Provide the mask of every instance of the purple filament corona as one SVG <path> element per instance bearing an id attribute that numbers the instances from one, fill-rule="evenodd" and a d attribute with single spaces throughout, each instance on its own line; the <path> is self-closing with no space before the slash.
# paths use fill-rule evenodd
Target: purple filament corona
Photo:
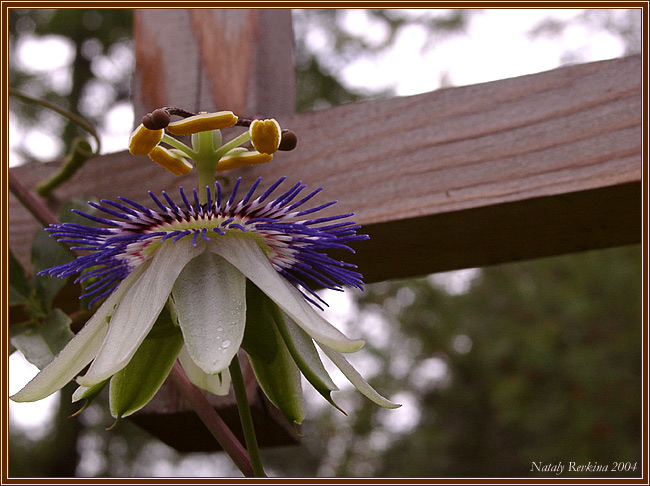
<path id="1" fill-rule="evenodd" d="M 222 199 L 222 188 L 216 181 L 213 193 L 207 186 L 207 204 L 200 204 L 197 191 L 193 190 L 190 198 L 180 187 L 181 205 L 177 205 L 169 195 L 162 191 L 163 200 L 148 192 L 158 210 L 151 209 L 125 198 L 119 197 L 120 203 L 102 199 L 100 205 L 89 201 L 89 205 L 113 219 L 72 210 L 103 227 L 97 227 L 68 223 L 53 225 L 46 230 L 59 241 L 73 244 L 72 249 L 90 252 L 68 263 L 45 270 L 39 273 L 63 278 L 81 272 L 74 282 L 84 282 L 91 279 L 82 296 L 92 298 L 89 305 L 109 295 L 126 276 L 149 257 L 144 250 L 156 241 L 172 243 L 191 235 L 194 247 L 200 238 L 208 242 L 229 232 L 256 233 L 268 247 L 269 260 L 280 274 L 300 291 L 307 300 L 320 307 L 319 302 L 326 304 L 310 287 L 322 287 L 340 291 L 343 286 L 363 288 L 362 275 L 354 270 L 355 265 L 334 259 L 326 254 L 327 250 L 340 249 L 354 252 L 348 245 L 352 241 L 368 239 L 367 235 L 356 234 L 358 227 L 354 222 L 340 220 L 350 217 L 352 213 L 312 219 L 308 216 L 337 203 L 333 201 L 306 209 L 301 208 L 321 190 L 321 188 L 299 198 L 306 186 L 299 182 L 275 199 L 270 199 L 271 195 L 286 178 L 282 177 L 256 198 L 252 198 L 262 178 L 257 179 L 243 199 L 236 201 L 240 180 L 238 178 L 229 199 Z"/>

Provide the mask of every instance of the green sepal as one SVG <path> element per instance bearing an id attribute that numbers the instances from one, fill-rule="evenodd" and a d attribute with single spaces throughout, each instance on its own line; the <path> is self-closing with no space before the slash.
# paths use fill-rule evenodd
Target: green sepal
<path id="1" fill-rule="evenodd" d="M 288 316 L 281 313 L 280 309 L 276 307 L 276 311 L 279 317 L 275 319 L 276 326 L 295 362 L 302 373 L 310 384 L 333 406 L 344 414 L 347 415 L 333 400 L 331 396 L 331 391 L 338 391 L 338 387 L 334 383 L 325 368 L 320 358 L 317 350 L 310 336 L 291 320 Z M 271 304 L 275 305 L 272 301 Z"/>
<path id="2" fill-rule="evenodd" d="M 102 391 L 109 382 L 109 379 L 90 387 L 79 386 L 75 392 L 73 393 L 72 400 L 73 403 L 81 400 L 85 400 L 84 406 L 74 413 L 69 417 L 73 417 L 78 415 L 86 409 Z"/>
<path id="3" fill-rule="evenodd" d="M 7 334 L 8 340 L 8 355 L 13 354 L 17 349 L 12 343 L 13 338 L 21 334 L 26 331 L 30 331 L 33 325 L 33 321 L 26 321 L 19 323 L 12 323 L 8 328 Z"/>
<path id="4" fill-rule="evenodd" d="M 180 329 L 174 327 L 168 310 L 164 308 L 150 333 L 140 346 L 126 367 L 116 373 L 111 379 L 110 384 L 109 401 L 111 414 L 118 420 L 135 412 L 145 406 L 154 396 L 168 375 L 183 345 L 183 337 Z"/>
<path id="5" fill-rule="evenodd" d="M 261 388 L 272 403 L 280 410 L 290 423 L 301 424 L 305 417 L 304 404 L 302 392 L 300 371 L 283 341 L 281 336 L 275 325 L 272 324 L 274 346 L 278 349 L 273 359 L 270 363 L 253 355 L 248 355 L 252 367 Z"/>
<path id="6" fill-rule="evenodd" d="M 72 208 L 94 216 L 98 212 L 93 207 L 89 206 L 86 200 L 78 199 L 70 199 L 61 211 L 59 216 L 61 221 L 74 223 L 94 227 L 99 225 L 97 223 L 72 212 Z M 80 282 L 82 296 L 86 291 L 87 287 L 97 282 L 98 277 L 91 277 Z M 79 302 L 81 310 L 90 308 L 90 302 L 96 297 L 93 295 L 92 295 L 81 298 Z M 100 267 L 91 267 L 86 271 L 91 271 Z"/>
<path id="7" fill-rule="evenodd" d="M 246 323 L 243 340 L 241 346 L 249 355 L 263 361 L 267 364 L 273 362 L 278 351 L 277 342 L 273 328 L 273 308 L 269 307 L 269 303 L 276 307 L 274 303 L 253 283 L 247 279 L 246 282 Z"/>
<path id="8" fill-rule="evenodd" d="M 70 328 L 71 319 L 62 311 L 57 308 L 51 311 L 42 324 L 35 323 L 31 323 L 21 327 L 21 332 L 11 337 L 11 345 L 20 350 L 28 361 L 41 369 L 48 365 L 54 358 L 74 336 Z"/>
<path id="9" fill-rule="evenodd" d="M 15 257 L 10 248 L 9 251 L 8 259 L 9 279 L 8 306 L 25 304 L 30 296 L 31 290 L 31 284 L 24 269 L 20 263 Z"/>

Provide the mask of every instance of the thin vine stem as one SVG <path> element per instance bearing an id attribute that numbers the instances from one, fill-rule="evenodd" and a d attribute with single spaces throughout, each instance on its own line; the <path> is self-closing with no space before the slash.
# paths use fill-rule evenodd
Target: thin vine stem
<path id="1" fill-rule="evenodd" d="M 172 382 L 178 390 L 185 398 L 214 437 L 240 470 L 247 477 L 254 477 L 255 473 L 248 453 L 222 419 L 195 385 L 191 383 L 185 374 L 179 362 L 176 361 L 169 376 Z"/>
<path id="2" fill-rule="evenodd" d="M 251 413 L 241 369 L 237 355 L 235 355 L 229 367 L 232 382 L 234 390 L 247 449 L 253 468 L 256 477 L 266 477 L 263 467 L 260 454 L 255 432 Z"/>
<path id="3" fill-rule="evenodd" d="M 94 138 L 96 146 L 93 152 L 90 143 L 83 138 L 78 137 L 73 141 L 71 149 L 64 159 L 62 164 L 56 172 L 38 185 L 36 189 L 38 194 L 44 197 L 49 196 L 53 189 L 74 175 L 78 169 L 80 169 L 86 161 L 93 156 L 99 154 L 101 146 L 101 141 L 93 125 L 82 117 L 62 107 L 43 99 L 34 97 L 14 88 L 8 87 L 8 93 L 24 101 L 32 103 L 53 111 L 64 117 L 87 132 Z"/>
<path id="4" fill-rule="evenodd" d="M 89 133 L 95 139 L 96 145 L 94 152 L 94 154 L 98 154 L 101 146 L 101 141 L 93 125 L 80 116 L 68 110 L 46 100 L 33 97 L 21 91 L 9 86 L 8 91 L 9 94 L 22 100 L 37 104 L 60 114 Z"/>
<path id="5" fill-rule="evenodd" d="M 9 170 L 8 186 L 11 192 L 28 211 L 45 227 L 49 226 L 51 224 L 58 224 L 59 222 L 56 216 L 47 208 L 43 202 L 30 191 L 28 187 L 23 184 L 15 175 L 12 170 Z"/>

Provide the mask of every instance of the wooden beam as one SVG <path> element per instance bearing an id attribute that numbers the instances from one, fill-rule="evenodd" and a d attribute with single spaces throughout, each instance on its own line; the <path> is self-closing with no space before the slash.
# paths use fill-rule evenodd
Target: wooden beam
<path id="1" fill-rule="evenodd" d="M 324 189 L 316 202 L 337 198 L 340 202 L 329 213 L 353 211 L 372 239 L 357 245 L 358 253 L 354 257 L 369 282 L 623 244 L 640 242 L 641 164 L 641 56 L 564 67 L 552 71 L 470 86 L 445 89 L 421 95 L 351 104 L 317 112 L 277 117 L 283 125 L 296 131 L 300 140 L 296 151 L 278 154 L 272 163 L 236 172 L 249 183 L 259 175 L 267 186 L 282 174 Z M 140 202 L 147 201 L 146 189 L 175 191 L 177 185 L 193 186 L 194 176 L 175 178 L 145 159 L 123 153 L 105 155 L 89 162 L 74 179 L 57 189 L 49 203 L 54 207 L 71 197 L 81 194 L 112 198 L 122 194 Z M 36 226 L 27 213 L 10 199 L 10 245 L 23 261 Z M 55 167 L 50 164 L 12 169 L 30 186 Z"/>

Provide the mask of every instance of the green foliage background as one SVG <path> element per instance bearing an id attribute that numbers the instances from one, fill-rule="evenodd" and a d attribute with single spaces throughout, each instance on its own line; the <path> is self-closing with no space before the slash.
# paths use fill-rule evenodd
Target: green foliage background
<path id="1" fill-rule="evenodd" d="M 356 393 L 344 389 L 335 399 L 349 414 L 348 418 L 322 403 L 311 405 L 300 446 L 262 451 L 268 472 L 277 475 L 426 477 L 455 476 L 535 476 L 531 462 L 613 465 L 614 460 L 638 465 L 626 474 L 638 476 L 641 457 L 641 250 L 637 246 L 482 268 L 466 293 L 449 293 L 432 278 L 374 284 L 355 298 L 356 311 L 348 323 L 376 336 L 358 358 L 371 372 L 372 384 L 388 396 L 405 401 L 417 412 L 403 424 Z M 70 389 L 61 394 L 59 409 L 49 435 L 34 442 L 17 427 L 10 427 L 10 474 L 14 476 L 67 476 L 89 474 L 104 476 L 191 475 L 198 471 L 208 475 L 237 475 L 223 455 L 179 455 L 128 422 L 110 432 L 102 430 L 111 423 L 104 404 L 93 404 L 79 419 L 70 419 Z M 345 87 L 336 70 L 340 63 L 389 48 L 401 29 L 414 24 L 426 26 L 432 36 L 462 35 L 475 11 L 454 10 L 416 19 L 391 10 L 372 10 L 369 14 L 387 27 L 385 40 L 374 44 L 341 28 L 340 10 L 309 10 L 296 13 L 298 104 L 301 111 L 391 94 L 358 92 Z M 62 91 L 52 87 L 47 77 L 28 73 L 10 62 L 10 84 L 56 102 L 93 119 L 93 113 L 84 112 L 84 97 L 98 80 L 93 73 L 89 45 L 96 56 L 108 55 L 112 49 L 129 42 L 132 11 L 70 9 L 53 11 L 10 10 L 10 53 L 22 35 L 57 35 L 67 37 L 75 47 L 70 87 Z M 325 59 L 307 49 L 302 34 L 317 24 L 329 32 L 332 49 L 340 58 Z M 630 52 L 635 52 L 637 33 L 629 25 L 606 23 L 603 16 L 583 15 L 583 22 L 604 26 L 627 41 Z M 32 283 L 12 261 L 16 305 L 25 305 Z M 43 114 L 26 104 L 13 104 L 11 113 L 26 124 L 44 122 Z M 129 98 L 128 77 L 117 77 L 111 84 L 115 101 Z M 566 26 L 546 23 L 534 35 L 554 35 Z M 65 146 L 77 135 L 73 127 L 58 127 Z M 579 55 L 567 52 L 567 60 Z"/>

